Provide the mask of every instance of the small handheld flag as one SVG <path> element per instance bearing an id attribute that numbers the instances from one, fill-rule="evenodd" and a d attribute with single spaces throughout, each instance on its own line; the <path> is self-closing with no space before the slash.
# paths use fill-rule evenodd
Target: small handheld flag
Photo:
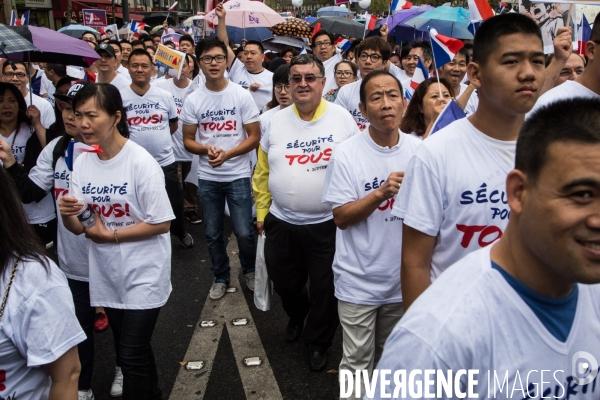
<path id="1" fill-rule="evenodd" d="M 499 14 L 502 14 L 504 10 L 508 7 L 508 4 L 507 3 L 499 2 Z"/>
<path id="2" fill-rule="evenodd" d="M 439 68 L 452 61 L 459 50 L 464 47 L 464 43 L 460 40 L 447 37 L 440 34 L 434 29 L 430 29 L 430 36 L 434 59 L 436 68 Z"/>
<path id="3" fill-rule="evenodd" d="M 426 80 L 429 76 L 429 72 L 423 61 L 422 61 L 420 57 L 419 58 L 418 63 L 413 75 L 411 79 L 410 85 L 413 90 L 417 88 L 419 84 Z"/>
<path id="4" fill-rule="evenodd" d="M 457 102 L 453 99 L 447 103 L 445 107 L 436 120 L 428 136 L 430 136 L 447 126 L 453 122 L 466 117 L 466 114 Z"/>
<path id="5" fill-rule="evenodd" d="M 307 49 L 303 46 L 302 46 L 300 51 L 299 53 L 300 55 L 305 54 L 306 54 L 308 53 Z"/>
<path id="6" fill-rule="evenodd" d="M 168 12 L 170 12 L 174 10 L 178 3 L 178 1 L 176 1 L 168 10 Z"/>
<path id="7" fill-rule="evenodd" d="M 365 20 L 365 27 L 366 29 L 371 31 L 374 30 L 377 23 L 377 18 L 375 15 L 367 14 L 366 13 Z"/>
<path id="8" fill-rule="evenodd" d="M 410 9 L 413 5 L 411 2 L 404 0 L 392 0 L 390 4 L 390 8 L 391 12 L 402 10 Z"/>
<path id="9" fill-rule="evenodd" d="M 592 30 L 590 25 L 586 17 L 583 13 L 581 23 L 577 27 L 577 38 L 578 42 L 579 54 L 586 55 L 586 47 L 585 49 L 586 42 L 590 40 Z"/>
<path id="10" fill-rule="evenodd" d="M 468 0 L 469 9 L 471 21 L 484 21 L 494 16 L 495 14 L 487 0 Z"/>
<path id="11" fill-rule="evenodd" d="M 12 10 L 11 15 L 10 26 L 16 26 L 17 20 L 17 14 L 16 10 Z"/>
<path id="12" fill-rule="evenodd" d="M 70 171 L 73 171 L 73 166 L 74 162 L 78 155 L 84 152 L 87 152 L 100 154 L 104 154 L 103 150 L 101 149 L 99 145 L 87 145 L 78 141 L 71 139 L 67 148 L 67 155 L 65 159 L 67 166 Z"/>
<path id="13" fill-rule="evenodd" d="M 351 42 L 348 40 L 340 36 L 335 42 L 335 45 L 343 52 L 347 51 L 351 46 Z"/>

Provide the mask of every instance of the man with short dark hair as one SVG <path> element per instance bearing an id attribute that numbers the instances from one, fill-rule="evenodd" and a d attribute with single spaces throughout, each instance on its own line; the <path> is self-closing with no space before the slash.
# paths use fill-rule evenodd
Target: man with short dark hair
<path id="1" fill-rule="evenodd" d="M 325 75 L 326 79 L 324 93 L 328 93 L 332 89 L 336 89 L 337 85 L 335 79 L 335 65 L 339 62 L 343 60 L 342 56 L 335 45 L 333 37 L 330 33 L 324 30 L 320 30 L 311 38 L 311 45 L 314 55 L 323 63 L 325 70 Z"/>
<path id="2" fill-rule="evenodd" d="M 121 63 L 122 67 L 127 68 L 128 68 L 128 61 L 129 55 L 133 49 L 131 43 L 125 39 L 124 39 L 120 41 L 121 49 Z"/>
<path id="3" fill-rule="evenodd" d="M 413 75 L 418 63 L 419 57 L 423 62 L 430 72 L 433 64 L 433 55 L 431 45 L 428 41 L 418 40 L 410 43 L 410 50 L 407 56 L 402 60 L 406 66 L 405 70 L 406 74 L 411 79 Z"/>
<path id="4" fill-rule="evenodd" d="M 467 67 L 471 83 L 478 89 L 479 105 L 475 113 L 467 118 L 459 119 L 425 140 L 418 149 L 408 168 L 392 214 L 403 219 L 403 237 L 401 271 L 402 291 L 404 307 L 408 309 L 421 293 L 452 264 L 469 253 L 492 242 L 501 236 L 508 220 L 508 210 L 504 185 L 506 176 L 513 166 L 516 139 L 525 115 L 534 105 L 545 80 L 544 54 L 540 31 L 535 22 L 526 16 L 514 13 L 496 16 L 484 21 L 475 33 L 473 61 Z"/>
<path id="5" fill-rule="evenodd" d="M 115 56 L 117 63 L 117 73 L 118 73 L 128 80 L 131 81 L 131 77 L 129 75 L 128 69 L 124 67 L 121 63 L 122 59 L 122 49 L 121 44 L 119 41 L 115 40 L 111 40 L 107 43 L 112 46 L 115 52 Z"/>
<path id="6" fill-rule="evenodd" d="M 140 49 L 145 50 L 145 46 L 143 41 L 138 39 L 131 42 L 132 51 L 136 49 Z"/>
<path id="7" fill-rule="evenodd" d="M 256 257 L 256 249 L 252 213 L 250 154 L 255 151 L 260 139 L 260 129 L 258 121 L 259 112 L 249 92 L 225 78 L 225 71 L 227 67 L 228 52 L 224 43 L 216 39 L 207 39 L 200 42 L 195 50 L 199 64 L 205 78 L 205 84 L 188 96 L 181 113 L 184 146 L 188 152 L 200 155 L 198 167 L 198 189 L 204 218 L 206 239 L 211 260 L 211 269 L 215 277 L 208 296 L 214 301 L 223 297 L 231 280 L 231 270 L 225 244 L 223 227 L 225 202 L 228 204 L 232 228 L 237 240 L 240 262 L 248 288 L 254 291 L 254 272 Z M 195 141 L 198 133 L 199 142 Z"/>
<path id="8" fill-rule="evenodd" d="M 170 232 L 180 240 L 181 245 L 185 248 L 192 248 L 194 243 L 190 234 L 185 232 L 183 210 L 183 192 L 178 180 L 177 167 L 173 152 L 171 136 L 178 129 L 178 114 L 176 105 L 172 95 L 167 91 L 151 85 L 150 81 L 154 66 L 151 56 L 144 50 L 135 50 L 129 56 L 129 70 L 132 80 L 131 84 L 120 90 L 124 108 L 127 110 L 127 121 L 130 133 L 130 139 L 146 149 L 155 159 L 163 170 L 167 192 L 175 218 L 171 223 Z"/>
<path id="9" fill-rule="evenodd" d="M 179 39 L 179 51 L 184 52 L 184 53 L 193 55 L 194 53 L 194 49 L 195 45 L 194 40 L 192 36 L 186 34 L 186 35 L 181 36 Z"/>
<path id="10" fill-rule="evenodd" d="M 45 66 L 40 89 L 40 97 L 45 98 L 49 101 L 52 106 L 54 106 L 55 102 L 54 98 L 55 86 L 59 80 L 67 75 L 67 70 L 66 66 L 61 64 L 47 63 Z"/>
<path id="11" fill-rule="evenodd" d="M 115 46 L 107 43 L 102 43 L 97 46 L 95 50 L 102 58 L 94 62 L 94 64 L 98 71 L 96 81 L 96 83 L 109 83 L 116 87 L 119 91 L 128 86 L 132 83 L 116 71 L 120 65 L 116 57 Z"/>
<path id="12" fill-rule="evenodd" d="M 94 45 L 97 45 L 97 38 L 95 34 L 91 32 L 86 32 L 82 34 L 81 40 L 83 40 L 89 42 L 94 43 Z"/>
<path id="13" fill-rule="evenodd" d="M 264 48 L 260 42 L 251 40 L 246 42 L 243 50 L 242 61 L 237 60 L 231 48 L 227 46 L 228 52 L 229 79 L 234 82 L 249 90 L 260 112 L 271 101 L 273 89 L 272 80 L 273 73 L 263 67 Z M 219 40 L 223 41 L 223 43 L 229 43 L 225 22 L 226 10 L 221 2 L 214 10 L 219 18 L 218 33 Z"/>
<path id="14" fill-rule="evenodd" d="M 145 47 L 153 47 L 158 48 L 158 46 L 161 42 L 161 38 L 162 37 L 158 36 L 158 43 L 156 43 L 156 39 L 157 35 L 155 35 L 151 37 L 149 36 L 145 36 L 141 38 L 142 42 L 143 42 Z"/>
<path id="15" fill-rule="evenodd" d="M 274 114 L 266 126 L 258 154 L 258 162 L 253 179 L 257 213 L 257 227 L 260 233 L 265 232 L 265 261 L 269 276 L 289 318 L 285 336 L 288 343 L 298 340 L 304 328 L 303 340 L 309 347 L 310 370 L 321 371 L 327 366 L 327 353 L 338 325 L 337 304 L 335 297 L 332 266 L 335 249 L 336 228 L 330 206 L 321 202 L 326 171 L 333 150 L 341 142 L 359 132 L 355 122 L 345 109 L 322 98 L 326 78 L 323 63 L 313 55 L 304 54 L 293 58 L 290 64 L 290 91 L 294 104 Z M 309 279 L 310 283 L 308 290 L 306 284 Z"/>
<path id="16" fill-rule="evenodd" d="M 473 252 L 455 263 L 421 295 L 406 313 L 389 337 L 377 369 L 381 372 L 388 370 L 393 377 L 398 370 L 414 376 L 411 371 L 436 371 L 433 375 L 425 373 L 401 387 L 396 379 L 390 379 L 385 393 L 401 390 L 403 396 L 415 397 L 414 393 L 437 393 L 438 398 L 466 397 L 473 398 L 565 398 L 590 400 L 599 398 L 597 358 L 600 354 L 600 307 L 600 251 L 598 211 L 600 207 L 600 100 L 578 98 L 552 103 L 539 109 L 522 125 L 516 147 L 516 166 L 508 175 L 502 191 L 510 219 L 502 237 L 494 244 Z M 373 399 L 385 398 L 378 382 Z M 440 378 L 446 382 L 450 376 L 452 390 L 443 387 Z"/>

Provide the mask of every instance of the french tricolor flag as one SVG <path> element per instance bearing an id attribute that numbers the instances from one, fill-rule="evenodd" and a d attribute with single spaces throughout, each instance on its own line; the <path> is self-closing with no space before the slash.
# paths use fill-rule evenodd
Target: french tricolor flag
<path id="1" fill-rule="evenodd" d="M 103 150 L 100 147 L 100 145 L 87 145 L 78 141 L 71 139 L 67 148 L 67 154 L 65 158 L 66 163 L 69 170 L 73 172 L 73 166 L 76 158 L 82 153 L 87 152 L 100 154 L 104 154 Z"/>
<path id="2" fill-rule="evenodd" d="M 420 57 L 416 68 L 412 78 L 411 77 L 410 85 L 413 90 L 417 90 L 416 89 L 420 83 L 421 83 L 428 78 L 429 78 L 429 72 L 423 61 L 422 61 Z"/>
<path id="3" fill-rule="evenodd" d="M 410 9 L 413 5 L 411 2 L 404 0 L 392 0 L 390 4 L 391 4 L 390 9 L 392 12 L 402 10 Z"/>
<path id="4" fill-rule="evenodd" d="M 483 21 L 488 19 L 494 16 L 495 14 L 487 0 L 468 0 L 469 11 L 470 13 L 471 21 Z"/>
<path id="5" fill-rule="evenodd" d="M 439 68 L 453 60 L 456 54 L 465 44 L 460 40 L 447 37 L 440 34 L 434 29 L 430 29 L 430 37 L 436 68 Z"/>
<path id="6" fill-rule="evenodd" d="M 503 14 L 502 13 L 508 6 L 508 4 L 507 3 L 499 2 L 499 14 Z"/>
<path id="7" fill-rule="evenodd" d="M 302 46 L 300 51 L 299 54 L 300 55 L 304 54 L 308 54 L 308 53 L 307 49 L 303 46 Z"/>
<path id="8" fill-rule="evenodd" d="M 374 30 L 377 23 L 377 17 L 374 15 L 368 14 L 368 12 L 365 16 L 365 29 L 370 31 Z"/>
<path id="9" fill-rule="evenodd" d="M 29 23 L 29 16 L 30 12 L 28 11 L 24 12 L 21 17 L 22 18 L 18 18 L 16 10 L 12 10 L 11 17 L 10 26 L 21 26 L 28 25 Z"/>
<path id="10" fill-rule="evenodd" d="M 351 42 L 348 40 L 342 37 L 339 37 L 335 42 L 336 46 L 343 52 L 347 51 L 351 46 Z"/>
<path id="11" fill-rule="evenodd" d="M 178 1 L 176 1 L 168 10 L 168 12 L 170 12 L 174 10 L 178 3 Z"/>
<path id="12" fill-rule="evenodd" d="M 466 117 L 466 113 L 464 111 L 456 101 L 453 99 L 449 101 L 436 120 L 428 136 L 434 135 L 433 134 L 454 122 L 458 120 Z"/>
<path id="13" fill-rule="evenodd" d="M 585 15 L 583 13 L 581 23 L 577 27 L 577 35 L 579 54 L 586 55 L 586 47 L 585 49 L 586 42 L 590 40 L 592 31 L 591 27 Z"/>
<path id="14" fill-rule="evenodd" d="M 132 20 L 130 23 L 130 30 L 133 32 L 139 32 L 139 30 L 143 30 L 145 27 L 146 26 L 145 23 L 141 22 L 137 22 Z"/>

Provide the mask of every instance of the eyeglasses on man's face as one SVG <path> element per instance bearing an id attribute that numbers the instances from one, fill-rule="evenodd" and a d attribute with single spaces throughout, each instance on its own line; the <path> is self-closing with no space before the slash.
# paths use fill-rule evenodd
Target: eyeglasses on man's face
<path id="1" fill-rule="evenodd" d="M 310 84 L 315 83 L 318 78 L 323 78 L 323 76 L 318 76 L 311 74 L 303 76 L 299 75 L 294 75 L 290 76 L 290 81 L 296 85 L 300 84 L 303 80 L 308 84 Z"/>
<path id="2" fill-rule="evenodd" d="M 370 54 L 364 52 L 359 55 L 359 59 L 362 61 L 368 61 L 366 60 L 370 58 L 370 59 L 372 62 L 376 62 L 380 60 L 383 57 L 379 54 L 374 53 Z"/>
<path id="3" fill-rule="evenodd" d="M 200 61 L 201 60 L 203 64 L 211 64 L 214 59 L 217 63 L 223 63 L 226 59 L 227 58 L 223 55 L 217 55 L 215 56 L 204 56 L 200 57 Z"/>
<path id="4" fill-rule="evenodd" d="M 314 45 L 314 47 L 328 47 L 332 45 L 332 42 L 328 41 L 324 41 L 320 42 L 316 42 Z"/>

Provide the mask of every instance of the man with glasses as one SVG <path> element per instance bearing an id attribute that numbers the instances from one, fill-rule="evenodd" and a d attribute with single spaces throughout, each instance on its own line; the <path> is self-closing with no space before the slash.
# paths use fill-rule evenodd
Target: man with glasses
<path id="1" fill-rule="evenodd" d="M 330 206 L 322 202 L 322 193 L 326 170 L 334 148 L 341 142 L 357 133 L 358 129 L 346 110 L 339 106 L 328 102 L 322 98 L 326 81 L 324 64 L 313 55 L 304 54 L 293 58 L 290 64 L 290 88 L 293 105 L 275 113 L 267 125 L 259 149 L 258 161 L 253 180 L 256 201 L 258 230 L 266 233 L 265 250 L 265 260 L 269 276 L 282 300 L 283 306 L 289 318 L 285 336 L 287 342 L 298 340 L 304 328 L 303 340 L 309 347 L 310 370 L 322 371 L 327 365 L 327 350 L 330 346 L 338 325 L 337 304 L 334 292 L 332 264 L 335 251 L 336 228 Z M 310 279 L 310 288 L 305 287 Z"/>
<path id="2" fill-rule="evenodd" d="M 361 77 L 366 77 L 370 72 L 378 70 L 384 70 L 388 62 L 392 50 L 382 37 L 370 37 L 361 42 L 356 51 L 356 59 Z M 363 116 L 359 107 L 361 80 L 346 85 L 339 90 L 335 103 L 349 111 L 361 131 L 368 127 L 369 121 Z"/>
<path id="3" fill-rule="evenodd" d="M 237 59 L 230 47 L 227 47 L 228 56 L 227 65 L 229 72 L 229 79 L 234 82 L 249 90 L 259 110 L 262 111 L 266 104 L 271 101 L 273 88 L 272 81 L 273 73 L 263 67 L 264 48 L 259 41 L 249 40 L 244 46 L 241 61 Z M 226 29 L 225 18 L 226 12 L 221 2 L 216 7 L 215 12 L 219 19 L 218 32 L 218 38 L 224 43 L 229 43 L 229 40 Z"/>
<path id="4" fill-rule="evenodd" d="M 13 69 L 10 62 L 5 61 L 3 65 L 3 71 L 2 80 L 7 83 L 11 83 L 16 86 L 23 96 L 28 107 L 27 112 L 29 116 L 39 113 L 41 125 L 47 129 L 54 123 L 56 119 L 53 107 L 47 100 L 32 93 L 30 95 L 28 87 L 29 79 L 28 70 L 26 66 L 23 62 L 15 61 L 11 63 L 17 69 Z"/>
<path id="5" fill-rule="evenodd" d="M 228 50 L 224 43 L 216 39 L 207 39 L 199 42 L 195 49 L 197 58 L 205 78 L 205 82 L 185 100 L 181 115 L 184 145 L 187 151 L 199 155 L 198 174 L 199 195 L 204 215 L 206 239 L 211 260 L 211 268 L 215 276 L 209 295 L 212 300 L 217 300 L 223 297 L 231 279 L 229 259 L 226 250 L 223 231 L 225 200 L 229 208 L 232 228 L 237 239 L 240 263 L 249 289 L 254 290 L 254 271 L 256 256 L 256 248 L 252 212 L 250 153 L 256 149 L 260 140 L 260 130 L 258 120 L 259 112 L 251 95 L 248 91 L 228 80 L 224 76 L 228 59 Z M 199 137 L 199 142 L 195 141 L 197 132 Z"/>
<path id="6" fill-rule="evenodd" d="M 323 63 L 325 70 L 325 75 L 326 79 L 325 84 L 324 93 L 328 93 L 332 89 L 336 89 L 337 87 L 334 74 L 335 70 L 335 65 L 339 62 L 343 60 L 341 53 L 338 53 L 332 35 L 326 31 L 320 30 L 312 37 L 311 41 L 313 53 L 316 57 L 319 60 Z"/>
<path id="7" fill-rule="evenodd" d="M 600 94 L 600 14 L 595 18 L 590 39 L 585 45 L 588 59 L 588 63 L 583 72 L 574 80 L 568 80 L 548 91 L 540 97 L 531 111 L 528 116 L 535 112 L 539 108 L 559 100 L 564 100 L 577 97 L 592 98 L 597 98 Z M 598 51 L 598 57 L 596 57 L 596 51 Z"/>

